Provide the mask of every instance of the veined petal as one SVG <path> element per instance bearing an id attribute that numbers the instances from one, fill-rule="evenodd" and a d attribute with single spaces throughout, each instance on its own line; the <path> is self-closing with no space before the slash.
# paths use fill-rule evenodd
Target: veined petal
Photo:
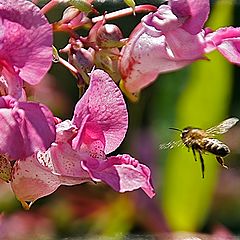
<path id="1" fill-rule="evenodd" d="M 9 65 L 19 70 L 19 77 L 31 84 L 37 84 L 49 69 L 52 62 L 52 43 L 53 39 L 51 26 L 43 14 L 41 13 L 39 8 L 34 4 L 25 0 L 0 0 L 0 21 L 1 25 L 0 44 L 0 56 L 1 60 L 5 60 Z"/>
<path id="2" fill-rule="evenodd" d="M 105 139 L 106 143 L 105 148 L 105 153 L 109 153 L 115 150 L 121 143 L 126 134 L 128 123 L 128 115 L 125 102 L 121 93 L 121 92 L 117 86 L 109 76 L 108 74 L 101 70 L 94 70 L 91 74 L 90 86 L 83 96 L 76 105 L 72 122 L 79 128 L 80 128 L 85 118 L 89 115 L 87 122 L 91 122 L 96 123 L 100 126 L 103 132 Z"/>
<path id="3" fill-rule="evenodd" d="M 150 171 L 148 167 L 140 163 L 129 155 L 125 154 L 126 155 L 121 155 L 110 157 L 106 160 L 89 159 L 89 160 L 83 162 L 83 167 L 88 171 L 92 178 L 96 181 L 102 181 L 106 183 L 112 187 L 116 191 L 123 192 L 137 190 L 135 189 L 141 188 L 151 199 L 155 194 L 154 190 L 150 182 Z"/>

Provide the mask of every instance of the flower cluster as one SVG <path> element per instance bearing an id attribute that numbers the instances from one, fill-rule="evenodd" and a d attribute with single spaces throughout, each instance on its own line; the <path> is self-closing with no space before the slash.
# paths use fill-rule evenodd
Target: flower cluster
<path id="1" fill-rule="evenodd" d="M 203 55 L 217 49 L 226 59 L 235 64 L 240 64 L 240 47 L 239 43 L 240 35 L 240 28 L 227 27 L 219 29 L 215 32 L 208 28 L 203 28 L 209 14 L 210 8 L 209 0 L 195 1 L 197 0 L 186 0 L 182 1 L 176 0 L 169 0 L 167 5 L 160 6 L 156 12 L 150 13 L 142 19 L 142 21 L 135 29 L 130 36 L 128 42 L 123 48 L 121 52 L 121 57 L 119 61 L 123 84 L 126 90 L 131 93 L 136 93 L 153 82 L 159 74 L 177 70 L 186 66 L 199 59 L 208 59 Z"/>
<path id="2" fill-rule="evenodd" d="M 205 54 L 217 50 L 232 63 L 240 64 L 240 28 L 227 27 L 213 31 L 208 28 L 203 28 L 210 11 L 209 0 L 171 0 L 157 8 L 151 5 L 133 6 L 121 11 L 91 18 L 88 12 L 97 13 L 91 4 L 93 1 L 55 0 L 50 1 L 41 9 L 31 2 L 26 0 L 0 0 L 0 21 L 1 26 L 0 41 L 0 75 L 0 124 L 2 139 L 0 143 L 0 179 L 10 183 L 16 196 L 21 202 L 25 208 L 29 208 L 34 201 L 53 192 L 61 185 L 73 185 L 85 182 L 104 182 L 120 193 L 141 188 L 151 198 L 155 195 L 154 190 L 151 184 L 151 173 L 149 168 L 127 154 L 112 156 L 108 155 L 117 149 L 124 139 L 128 125 L 128 111 L 122 94 L 117 84 L 128 94 L 133 96 L 154 81 L 159 74 L 180 69 L 199 59 L 206 59 Z M 56 61 L 66 66 L 73 74 L 77 81 L 77 85 L 80 89 L 81 97 L 77 103 L 71 120 L 62 120 L 54 116 L 48 108 L 40 103 L 29 101 L 25 88 L 26 84 L 35 85 L 40 82 L 43 77 L 51 67 L 53 55 Z M 133 31 L 128 39 L 124 39 L 121 30 L 116 25 L 107 23 L 108 19 L 117 18 L 135 12 L 150 11 Z M 65 48 L 58 51 L 68 56 L 68 61 L 64 60 L 59 54 L 56 48 L 52 48 L 54 31 L 65 31 L 70 35 L 69 42 Z M 50 9 L 63 2 L 69 5 L 64 12 L 62 19 L 57 22 L 50 24 L 44 14 Z M 74 29 L 91 25 L 88 36 L 79 36 Z"/>

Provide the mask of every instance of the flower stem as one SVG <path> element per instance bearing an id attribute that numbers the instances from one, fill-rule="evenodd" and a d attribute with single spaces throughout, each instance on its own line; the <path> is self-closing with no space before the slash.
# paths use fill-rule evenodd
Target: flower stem
<path id="1" fill-rule="evenodd" d="M 77 69 L 67 61 L 59 56 L 58 58 L 58 62 L 65 66 L 67 68 L 75 75 L 79 74 L 78 73 Z"/>
<path id="2" fill-rule="evenodd" d="M 111 20 L 126 16 L 136 13 L 143 12 L 157 11 L 157 7 L 152 5 L 139 5 L 141 6 L 136 6 L 134 10 L 131 8 L 127 8 L 123 9 L 110 13 L 105 14 L 105 15 L 92 18 L 92 22 L 95 23 L 100 21 L 104 19 L 107 20 Z"/>
<path id="3" fill-rule="evenodd" d="M 49 2 L 40 10 L 42 14 L 45 14 L 58 4 L 59 4 L 59 0 L 52 0 Z"/>

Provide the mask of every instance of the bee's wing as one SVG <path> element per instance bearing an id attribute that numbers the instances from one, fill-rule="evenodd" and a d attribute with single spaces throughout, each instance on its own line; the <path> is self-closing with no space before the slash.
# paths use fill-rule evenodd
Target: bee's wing
<path id="1" fill-rule="evenodd" d="M 177 140 L 179 141 L 172 141 L 167 143 L 161 144 L 159 145 L 159 149 L 171 149 L 175 147 L 179 147 L 183 145 L 183 144 L 182 140 Z"/>
<path id="2" fill-rule="evenodd" d="M 239 120 L 238 118 L 232 117 L 234 118 L 230 118 L 225 120 L 218 125 L 214 127 L 210 128 L 206 130 L 206 133 L 212 135 L 218 134 L 222 134 L 226 133 L 229 129 L 235 125 Z"/>

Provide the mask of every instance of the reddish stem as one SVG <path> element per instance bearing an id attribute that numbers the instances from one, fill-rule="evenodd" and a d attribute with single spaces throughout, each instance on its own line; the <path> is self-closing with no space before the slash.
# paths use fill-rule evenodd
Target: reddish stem
<path id="1" fill-rule="evenodd" d="M 157 9 L 157 7 L 152 5 L 139 5 L 141 6 L 136 6 L 134 10 L 131 8 L 122 9 L 114 12 L 105 14 L 104 16 L 100 16 L 92 18 L 92 22 L 95 23 L 100 21 L 104 19 L 103 18 L 106 20 L 111 20 L 126 16 L 136 13 L 143 12 L 147 12 L 156 11 Z"/>
<path id="2" fill-rule="evenodd" d="M 42 14 L 45 14 L 58 4 L 59 4 L 59 0 L 52 0 L 49 2 L 40 10 Z"/>
<path id="3" fill-rule="evenodd" d="M 66 23 L 68 24 L 62 24 L 59 26 L 58 27 L 58 23 L 53 23 L 52 26 L 54 32 L 65 32 L 69 33 L 70 36 L 76 39 L 79 38 L 78 34 L 74 32 L 72 27 L 68 25 L 70 24 Z"/>

